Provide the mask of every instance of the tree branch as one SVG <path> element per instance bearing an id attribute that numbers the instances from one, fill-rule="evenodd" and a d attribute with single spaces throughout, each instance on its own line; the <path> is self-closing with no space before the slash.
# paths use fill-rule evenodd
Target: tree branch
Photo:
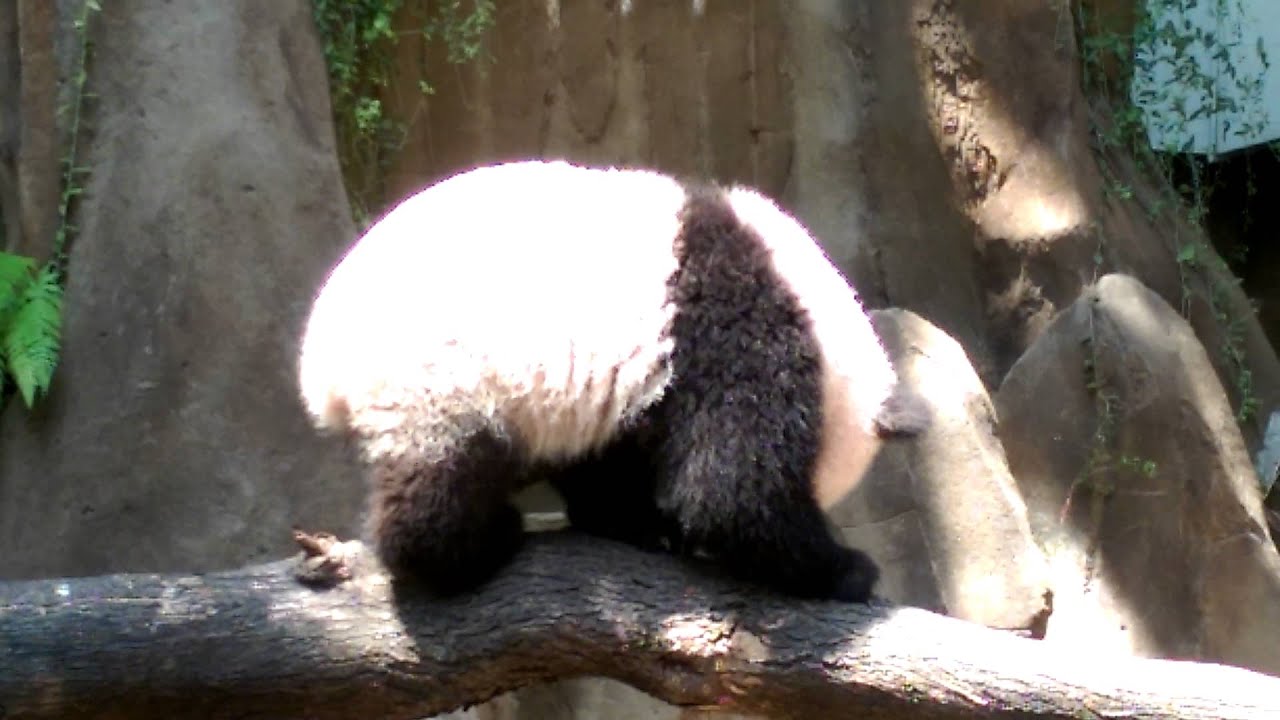
<path id="1" fill-rule="evenodd" d="M 299 561 L 289 560 L 204 576 L 128 575 L 0 583 L 0 717 L 201 717 L 414 718 L 473 704 L 532 683 L 588 674 L 614 677 L 674 704 L 712 706 L 779 717 L 944 718 L 1235 718 L 1280 717 L 1280 679 L 1224 666 L 1167 661 L 1066 655 L 1063 649 L 910 608 L 805 602 L 769 595 L 666 558 L 571 534 L 535 535 L 513 565 L 480 591 L 454 600 L 429 599 L 412 588 L 394 587 L 354 543 L 335 545 L 351 554 L 352 579 L 331 589 L 312 589 L 298 581 Z"/>

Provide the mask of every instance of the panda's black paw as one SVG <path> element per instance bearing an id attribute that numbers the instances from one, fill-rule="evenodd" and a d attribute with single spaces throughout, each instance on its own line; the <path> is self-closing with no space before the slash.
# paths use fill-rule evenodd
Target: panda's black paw
<path id="1" fill-rule="evenodd" d="M 373 528 L 374 538 L 380 559 L 397 582 L 419 586 L 440 597 L 449 597 L 472 591 L 489 580 L 512 559 L 523 543 L 522 518 L 515 506 L 504 504 L 476 517 L 456 518 L 458 522 L 444 522 L 445 518 L 437 517 L 434 524 L 423 522 L 414 523 L 394 522 L 398 516 Z"/>
<path id="2" fill-rule="evenodd" d="M 848 550 L 840 570 L 837 574 L 832 594 L 832 599 L 848 602 L 867 603 L 872 596 L 872 592 L 880 574 L 877 565 L 869 556 L 859 550 Z"/>

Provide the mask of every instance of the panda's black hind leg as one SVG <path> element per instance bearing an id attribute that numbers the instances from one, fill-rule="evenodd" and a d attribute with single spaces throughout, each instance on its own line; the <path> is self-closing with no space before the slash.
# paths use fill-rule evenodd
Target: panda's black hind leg
<path id="1" fill-rule="evenodd" d="M 443 596 L 470 590 L 485 582 L 515 554 L 523 539 L 521 515 L 508 498 L 521 470 L 508 441 L 489 427 L 481 427 L 464 432 L 449 446 L 424 452 L 414 449 L 375 462 L 371 468 L 372 494 L 367 530 L 380 558 L 397 579 L 412 579 Z"/>

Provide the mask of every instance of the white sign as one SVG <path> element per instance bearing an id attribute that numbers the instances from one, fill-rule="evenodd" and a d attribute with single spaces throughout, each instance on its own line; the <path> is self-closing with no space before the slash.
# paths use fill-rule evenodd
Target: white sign
<path id="1" fill-rule="evenodd" d="M 1154 149 L 1215 155 L 1280 138 L 1280 72 L 1270 65 L 1280 57 L 1280 0 L 1145 0 L 1152 22 L 1135 33 L 1135 68 L 1130 97 L 1141 110 L 1149 142 Z"/>

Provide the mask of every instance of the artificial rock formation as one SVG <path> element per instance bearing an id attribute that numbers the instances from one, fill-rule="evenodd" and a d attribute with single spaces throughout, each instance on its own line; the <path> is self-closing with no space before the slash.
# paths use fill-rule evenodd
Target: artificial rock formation
<path id="1" fill-rule="evenodd" d="M 1220 662 L 1280 674 L 1280 559 L 1265 526 L 1260 489 L 1234 415 L 1205 352 L 1188 324 L 1156 294 L 1131 277 L 1109 274 L 1058 317 L 1012 369 L 996 395 L 1001 438 L 1030 513 L 1031 526 L 1051 565 L 1055 597 L 1046 640 L 1091 653 L 1113 652 Z"/>
<path id="2" fill-rule="evenodd" d="M 79 233 L 71 253 L 62 356 L 51 393 L 32 414 L 18 402 L 6 408 L 0 454 L 0 577 L 71 575 L 128 570 L 189 570 L 232 566 L 285 553 L 293 523 L 351 533 L 364 490 L 341 450 L 312 433 L 295 396 L 295 342 L 313 291 L 354 233 L 335 155 L 323 61 L 307 0 L 261 3 L 250 0 L 194 6 L 147 0 L 123 0 L 105 4 L 93 21 L 93 133 L 85 139 L 83 162 L 91 171 L 78 212 Z"/>
<path id="3" fill-rule="evenodd" d="M 873 325 L 886 345 L 905 388 L 927 402 L 933 419 L 928 430 L 916 439 L 886 443 L 862 484 L 829 513 L 850 544 L 867 550 L 882 566 L 883 579 L 878 592 L 893 601 L 930 609 L 991 627 L 1036 631 L 1051 607 L 1049 579 L 1044 557 L 1033 540 L 1025 508 L 998 441 L 995 412 L 991 400 L 961 346 L 935 326 L 910 311 L 894 309 L 872 312 Z"/>

